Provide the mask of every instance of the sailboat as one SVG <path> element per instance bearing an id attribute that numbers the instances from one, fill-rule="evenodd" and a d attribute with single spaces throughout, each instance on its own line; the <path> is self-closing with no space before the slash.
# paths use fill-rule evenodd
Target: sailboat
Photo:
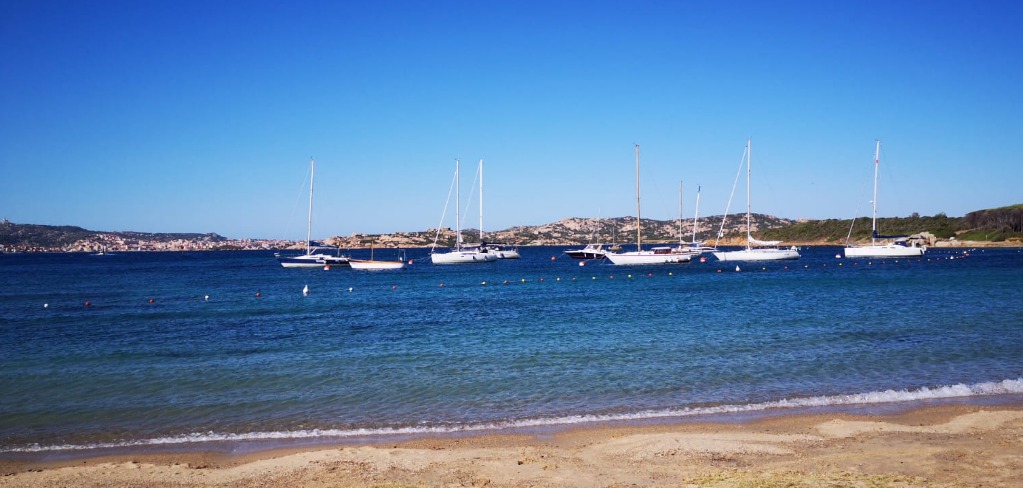
<path id="1" fill-rule="evenodd" d="M 304 255 L 294 256 L 285 256 L 277 254 L 278 260 L 282 267 L 289 268 L 306 268 L 323 267 L 329 265 L 347 265 L 349 260 L 346 256 L 339 255 L 335 256 L 318 252 L 311 238 L 311 231 L 313 200 L 313 182 L 315 166 L 315 160 L 311 158 L 309 204 L 306 243 L 306 251 Z"/>
<path id="2" fill-rule="evenodd" d="M 479 227 L 480 247 L 485 249 L 499 259 L 520 259 L 520 255 L 517 248 L 511 245 L 502 243 L 488 243 L 484 240 L 483 221 L 483 160 L 481 159 L 479 163 L 478 171 L 479 177 L 479 198 L 480 202 L 479 215 Z"/>
<path id="3" fill-rule="evenodd" d="M 352 270 L 392 270 L 403 269 L 405 266 L 405 260 L 399 260 L 395 261 L 387 260 L 374 260 L 374 246 L 372 242 L 370 248 L 371 254 L 369 260 L 357 259 L 352 258 L 348 260 Z"/>
<path id="4" fill-rule="evenodd" d="M 702 242 L 697 241 L 698 216 L 700 197 L 702 191 L 702 187 L 698 187 L 697 195 L 692 227 L 692 238 L 691 242 L 688 246 L 683 243 L 682 230 L 682 183 L 680 180 L 679 223 L 679 245 L 675 252 L 689 254 L 696 256 L 709 252 L 718 250 L 712 247 L 704 246 Z"/>
<path id="5" fill-rule="evenodd" d="M 455 228 L 456 240 L 454 248 L 446 252 L 440 252 L 436 251 L 441 226 L 439 225 L 430 257 L 433 264 L 458 264 L 492 262 L 496 261 L 498 257 L 481 244 L 479 247 L 468 247 L 463 244 L 460 226 L 459 199 L 459 160 L 456 159 L 454 182 L 456 201 L 456 211 Z M 482 216 L 482 196 L 480 200 L 481 214 Z M 482 159 L 479 164 L 482 166 Z M 445 214 L 447 207 L 445 204 Z M 441 223 L 443 223 L 443 213 Z"/>
<path id="6" fill-rule="evenodd" d="M 747 198 L 746 231 L 747 240 L 745 249 L 734 251 L 716 251 L 712 253 L 719 261 L 754 261 L 798 259 L 800 256 L 794 246 L 790 248 L 783 248 L 777 247 L 782 241 L 761 241 L 753 238 L 751 234 L 750 178 L 751 174 L 750 166 L 751 152 L 751 139 L 748 139 L 744 153 L 744 158 L 747 170 Z M 719 238 L 723 231 L 725 221 L 723 217 Z M 763 246 L 776 246 L 774 247 L 761 247 Z"/>
<path id="7" fill-rule="evenodd" d="M 688 254 L 682 254 L 675 252 L 668 246 L 656 247 L 643 251 L 641 241 L 640 183 L 639 172 L 639 144 L 635 145 L 636 171 L 637 215 L 637 236 L 636 251 L 622 252 L 605 252 L 605 257 L 616 265 L 641 265 L 664 264 L 676 264 L 690 261 L 692 256 Z"/>
<path id="8" fill-rule="evenodd" d="M 844 251 L 846 257 L 918 257 L 923 255 L 926 249 L 925 247 L 907 246 L 906 241 L 906 236 L 881 236 L 877 230 L 877 192 L 880 142 L 876 140 L 874 167 L 874 191 L 872 203 L 872 222 L 871 245 L 849 246 L 848 241 L 852 231 L 852 226 L 850 226 L 850 233 L 847 237 L 847 246 Z M 881 244 L 877 242 L 884 239 L 895 239 L 891 242 Z"/>

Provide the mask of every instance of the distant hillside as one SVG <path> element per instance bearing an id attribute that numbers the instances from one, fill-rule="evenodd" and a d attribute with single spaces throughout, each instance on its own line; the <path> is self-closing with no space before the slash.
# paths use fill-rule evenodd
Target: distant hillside
<path id="1" fill-rule="evenodd" d="M 14 224 L 5 219 L 0 224 L 0 245 L 5 249 L 38 250 L 83 250 L 100 249 L 106 246 L 128 246 L 132 248 L 143 242 L 199 241 L 206 242 L 223 242 L 227 239 L 215 233 L 202 234 L 196 233 L 147 233 L 126 231 L 122 232 L 114 232 L 94 231 L 74 226 L 53 226 L 30 224 Z"/>
<path id="2" fill-rule="evenodd" d="M 962 217 L 948 217 L 942 213 L 932 216 L 920 216 L 916 214 L 909 217 L 878 218 L 878 232 L 883 235 L 929 232 L 939 239 L 955 238 L 961 240 L 998 242 L 1023 240 L 1023 204 L 971 212 Z M 764 233 L 767 238 L 792 242 L 844 244 L 852 223 L 851 241 L 862 241 L 871 239 L 871 222 L 869 217 L 861 217 L 854 221 L 831 219 L 800 222 L 787 227 L 770 230 Z"/>
<path id="3" fill-rule="evenodd" d="M 581 245 L 591 242 L 616 243 L 634 243 L 636 239 L 636 218 L 624 217 L 599 219 L 574 217 L 547 224 L 532 226 L 518 226 L 507 229 L 484 233 L 485 241 L 518 245 Z M 360 234 L 333 237 L 327 241 L 332 245 L 347 248 L 360 248 L 369 247 L 371 243 L 378 247 L 427 247 L 432 245 L 437 234 L 436 228 L 418 232 L 407 232 L 382 235 Z M 670 243 L 679 241 L 679 222 L 675 220 L 659 220 L 643 219 L 641 233 L 643 243 Z M 754 233 L 791 226 L 797 221 L 754 213 L 751 220 Z M 721 216 L 712 216 L 699 219 L 697 223 L 697 240 L 713 242 L 721 225 Z M 725 242 L 733 242 L 740 233 L 745 238 L 745 216 L 729 216 L 724 229 Z M 449 247 L 454 245 L 455 235 L 452 229 L 446 228 L 441 230 L 437 238 L 438 246 Z M 693 221 L 689 219 L 682 222 L 682 239 L 687 242 L 692 241 Z M 479 242 L 479 229 L 463 229 L 463 242 Z"/>
<path id="4" fill-rule="evenodd" d="M 14 224 L 4 220 L 0 225 L 0 246 L 9 250 L 92 250 L 105 248 L 162 250 L 175 248 L 152 243 L 191 242 L 193 249 L 237 248 L 236 244 L 217 234 L 173 233 L 105 232 L 93 231 L 73 226 L 50 226 L 27 224 Z M 878 218 L 878 229 L 881 234 L 917 234 L 926 232 L 941 240 L 956 239 L 960 241 L 1023 242 L 1023 203 L 1011 206 L 974 211 L 962 217 L 949 217 L 945 215 Z M 485 241 L 518 245 L 580 245 L 593 242 L 628 244 L 636 241 L 636 220 L 633 216 L 601 219 L 572 217 L 548 224 L 517 227 L 485 233 Z M 871 221 L 865 216 L 852 221 L 836 219 L 799 221 L 760 214 L 752 214 L 753 237 L 795 244 L 844 244 L 851 228 L 851 241 L 862 242 L 870 239 Z M 454 246 L 454 232 L 448 228 L 439 232 L 435 229 L 381 235 L 357 234 L 330 238 L 325 243 L 343 248 L 395 248 L 430 247 L 436 237 L 439 246 Z M 745 242 L 745 215 L 730 215 L 722 228 L 722 215 L 699 218 L 696 240 L 712 244 L 734 245 Z M 679 242 L 679 221 L 643 219 L 641 232 L 644 243 L 666 243 Z M 681 236 L 686 243 L 692 240 L 693 220 L 682 221 Z M 463 230 L 464 242 L 479 241 L 478 229 Z M 289 243 L 268 242 L 261 246 L 283 247 Z M 716 239 L 721 228 L 722 239 Z"/>

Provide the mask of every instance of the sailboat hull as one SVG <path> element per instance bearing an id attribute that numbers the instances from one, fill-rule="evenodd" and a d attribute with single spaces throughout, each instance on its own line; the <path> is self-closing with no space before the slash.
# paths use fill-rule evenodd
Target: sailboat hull
<path id="1" fill-rule="evenodd" d="M 435 253 L 431 254 L 431 262 L 434 264 L 467 264 L 489 262 L 494 262 L 498 260 L 498 256 L 490 252 L 473 250 L 464 250 L 460 251 L 454 251 L 443 253 Z"/>
<path id="2" fill-rule="evenodd" d="M 353 270 L 396 270 L 403 269 L 406 264 L 402 261 L 390 261 L 368 260 L 364 260 L 350 259 L 349 264 Z"/>
<path id="3" fill-rule="evenodd" d="M 321 254 L 306 254 L 308 255 L 290 256 L 284 256 L 278 257 L 279 264 L 285 268 L 314 268 L 323 267 L 327 265 L 331 265 L 344 266 L 349 264 L 348 258 L 343 256 L 333 256 Z"/>
<path id="4" fill-rule="evenodd" d="M 734 251 L 724 251 L 714 252 L 713 255 L 720 261 L 760 261 L 783 260 L 792 260 L 799 259 L 800 255 L 795 249 L 785 249 L 773 248 L 771 249 L 749 249 Z"/>
<path id="5" fill-rule="evenodd" d="M 634 252 L 616 253 L 605 253 L 605 257 L 615 265 L 648 265 L 671 264 L 681 264 L 691 261 L 692 255 L 688 254 L 668 253 L 661 253 L 653 251 L 632 251 Z"/>
<path id="6" fill-rule="evenodd" d="M 921 247 L 912 247 L 893 244 L 887 245 L 876 245 L 849 247 L 844 248 L 845 258 L 874 257 L 919 257 L 924 254 L 925 249 Z"/>

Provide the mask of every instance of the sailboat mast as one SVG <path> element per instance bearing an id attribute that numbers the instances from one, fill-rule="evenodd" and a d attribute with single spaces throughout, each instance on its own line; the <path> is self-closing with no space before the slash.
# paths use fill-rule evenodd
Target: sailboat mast
<path id="1" fill-rule="evenodd" d="M 751 245 L 751 212 L 750 191 L 751 161 L 751 137 L 747 142 L 747 227 L 747 249 L 750 249 Z"/>
<path id="2" fill-rule="evenodd" d="M 683 244 L 683 234 L 682 230 L 683 216 L 683 180 L 680 180 L 679 189 L 679 247 L 680 251 Z"/>
<path id="3" fill-rule="evenodd" d="M 641 224 L 640 201 L 640 183 L 639 160 L 640 147 L 637 143 L 635 146 L 636 172 L 636 185 L 637 207 L 637 251 L 641 251 Z"/>
<path id="4" fill-rule="evenodd" d="M 876 243 L 875 235 L 877 235 L 876 228 L 877 191 L 878 179 L 879 157 L 879 151 L 880 141 L 876 139 L 875 157 L 874 180 L 874 189 L 872 203 L 872 227 L 871 240 L 872 244 Z"/>
<path id="5" fill-rule="evenodd" d="M 315 160 L 311 157 L 310 184 L 309 204 L 308 211 L 307 231 L 306 248 L 306 253 L 307 255 L 311 254 L 311 228 L 313 204 L 313 187 L 315 164 Z"/>
<path id="6" fill-rule="evenodd" d="M 480 159 L 479 164 L 480 185 L 479 204 L 479 231 L 480 245 L 482 246 L 484 241 L 483 234 L 483 166 L 483 159 Z"/>
<path id="7" fill-rule="evenodd" d="M 699 207 L 700 197 L 702 190 L 702 186 L 698 186 L 698 190 L 695 209 L 694 213 L 693 224 L 693 232 L 692 243 L 694 247 L 696 246 L 697 224 L 698 213 Z"/>
<path id="8" fill-rule="evenodd" d="M 455 222 L 456 232 L 456 250 L 461 249 L 461 245 L 460 220 L 460 193 L 459 160 L 456 158 L 456 169 L 455 173 L 456 187 L 456 218 Z"/>

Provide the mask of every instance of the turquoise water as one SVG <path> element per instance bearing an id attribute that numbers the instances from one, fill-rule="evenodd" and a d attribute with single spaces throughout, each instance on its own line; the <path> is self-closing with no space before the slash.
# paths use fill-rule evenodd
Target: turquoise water
<path id="1" fill-rule="evenodd" d="M 71 451 L 132 446 L 200 446 L 208 443 L 407 435 L 849 405 L 878 405 L 952 399 L 974 400 L 1023 394 L 1023 256 L 1019 249 L 930 250 L 923 259 L 835 259 L 841 248 L 806 248 L 800 261 L 740 264 L 696 261 L 682 265 L 626 268 L 569 259 L 560 247 L 521 248 L 523 260 L 445 267 L 431 265 L 423 249 L 407 252 L 415 264 L 400 272 L 282 269 L 268 252 L 0 255 L 0 454 Z"/>

